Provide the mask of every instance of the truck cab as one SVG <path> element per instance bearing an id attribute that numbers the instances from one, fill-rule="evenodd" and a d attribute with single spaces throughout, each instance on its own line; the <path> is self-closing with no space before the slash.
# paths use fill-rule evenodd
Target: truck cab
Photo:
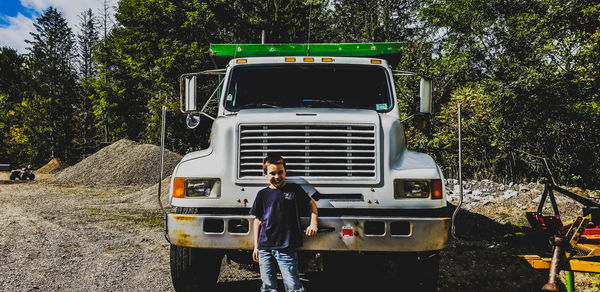
<path id="1" fill-rule="evenodd" d="M 211 48 L 215 54 L 227 55 L 223 51 L 234 48 L 225 70 L 220 71 L 220 87 L 215 92 L 218 97 L 218 110 L 212 126 L 210 145 L 207 149 L 188 153 L 174 169 L 171 182 L 170 203 L 177 210 L 166 215 L 166 233 L 171 246 L 171 269 L 174 287 L 178 291 L 202 291 L 216 282 L 223 256 L 241 263 L 250 263 L 253 246 L 253 216 L 248 213 L 257 192 L 268 184 L 262 170 L 262 160 L 268 153 L 278 153 L 287 160 L 287 181 L 299 184 L 316 203 L 319 210 L 319 232 L 313 237 L 305 237 L 299 252 L 305 271 L 326 272 L 328 267 L 335 267 L 341 258 L 356 257 L 377 258 L 413 269 L 417 261 L 407 261 L 405 257 L 430 259 L 428 274 L 438 272 L 439 252 L 447 241 L 450 224 L 441 170 L 430 156 L 406 149 L 404 123 L 399 117 L 393 70 L 384 57 L 399 53 L 398 43 L 363 44 L 323 45 L 312 44 L 307 50 L 311 56 L 302 56 L 304 46 L 253 45 L 254 52 L 241 45 L 216 45 Z M 192 121 L 199 115 L 195 74 L 184 74 L 181 79 L 182 97 L 182 111 L 189 114 Z M 425 114 L 431 111 L 431 81 L 421 78 L 421 109 Z M 366 46 L 363 56 L 357 49 L 361 46 Z M 300 219 L 307 226 L 309 217 Z"/>

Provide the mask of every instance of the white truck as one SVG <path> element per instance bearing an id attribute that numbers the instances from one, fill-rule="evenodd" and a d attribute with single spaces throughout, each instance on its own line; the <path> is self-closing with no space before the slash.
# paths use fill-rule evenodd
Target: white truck
<path id="1" fill-rule="evenodd" d="M 185 155 L 172 174 L 170 203 L 177 210 L 165 215 L 166 236 L 171 245 L 171 274 L 175 291 L 211 291 L 216 283 L 223 257 L 240 263 L 251 264 L 253 216 L 249 215 L 249 210 L 258 191 L 268 185 L 262 170 L 262 160 L 268 153 L 277 152 L 287 160 L 288 180 L 299 184 L 316 202 L 319 212 L 317 236 L 306 238 L 299 251 L 302 272 L 323 272 L 328 276 L 344 270 L 372 272 L 377 277 L 411 286 L 414 291 L 435 289 L 439 265 L 439 252 L 444 246 L 449 234 L 450 220 L 443 183 L 442 171 L 430 156 L 406 149 L 405 124 L 399 118 L 393 70 L 384 57 L 397 57 L 401 49 L 400 43 L 370 43 L 366 44 L 311 44 L 211 45 L 211 51 L 219 58 L 231 58 L 225 69 L 186 74 L 180 78 L 182 112 L 188 113 L 188 127 L 197 126 L 201 113 L 213 119 L 209 148 Z M 219 99 L 216 118 L 203 112 L 210 99 L 197 97 L 197 75 L 202 74 L 219 74 L 219 85 L 213 95 Z M 421 112 L 427 114 L 432 111 L 431 80 L 421 77 Z M 308 226 L 308 217 L 300 219 Z"/>

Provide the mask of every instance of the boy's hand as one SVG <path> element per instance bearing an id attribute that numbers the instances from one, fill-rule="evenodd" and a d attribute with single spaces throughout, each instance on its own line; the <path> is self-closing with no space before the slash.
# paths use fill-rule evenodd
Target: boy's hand
<path id="1" fill-rule="evenodd" d="M 259 253 L 257 248 L 254 248 L 252 255 L 253 261 L 258 262 L 259 262 L 258 253 Z"/>
<path id="2" fill-rule="evenodd" d="M 318 230 L 318 228 L 317 224 L 311 224 L 307 227 L 306 231 L 306 235 L 310 237 L 316 234 Z"/>

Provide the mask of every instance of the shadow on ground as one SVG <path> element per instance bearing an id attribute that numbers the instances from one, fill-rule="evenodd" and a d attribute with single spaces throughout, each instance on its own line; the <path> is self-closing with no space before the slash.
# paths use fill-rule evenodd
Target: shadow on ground
<path id="1" fill-rule="evenodd" d="M 521 254 L 536 254 L 550 257 L 551 250 L 545 239 L 539 235 L 534 234 L 529 226 L 516 226 L 512 224 L 501 224 L 486 216 L 461 209 L 456 218 L 456 238 L 451 237 L 441 256 L 439 291 L 538 291 L 548 279 L 548 270 L 533 270 L 525 261 L 517 256 Z M 449 209 L 452 213 L 456 206 L 451 205 Z M 525 216 L 524 213 L 515 216 Z"/>
<path id="2" fill-rule="evenodd" d="M 550 257 L 550 251 L 545 240 L 533 234 L 528 226 L 517 226 L 510 224 L 501 224 L 486 216 L 461 209 L 457 217 L 456 224 L 456 232 L 457 238 L 450 238 L 445 249 L 441 252 L 440 273 L 438 284 L 438 291 L 539 291 L 548 278 L 548 270 L 534 270 L 524 261 L 517 256 L 521 254 L 537 254 Z M 306 289 L 311 292 L 332 291 L 373 291 L 374 282 L 358 270 L 354 273 L 349 273 L 335 280 L 323 278 L 308 278 L 304 283 Z M 260 291 L 261 279 L 251 279 L 238 281 L 218 283 L 216 291 L 221 292 L 248 291 Z M 447 212 L 451 215 L 455 207 L 450 205 Z M 280 291 L 284 291 L 283 286 L 280 280 Z M 404 291 L 401 287 L 397 287 L 397 291 Z"/>

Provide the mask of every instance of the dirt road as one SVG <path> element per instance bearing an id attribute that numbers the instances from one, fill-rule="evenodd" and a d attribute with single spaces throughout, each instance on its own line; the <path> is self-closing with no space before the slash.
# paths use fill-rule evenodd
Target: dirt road
<path id="1" fill-rule="evenodd" d="M 169 269 L 169 247 L 162 234 L 162 217 L 158 211 L 141 207 L 131 201 L 131 195 L 139 191 L 142 187 L 107 187 L 63 186 L 49 185 L 42 182 L 24 183 L 3 181 L 0 185 L 0 269 L 0 291 L 173 291 Z M 234 266 L 226 265 L 222 272 L 218 291 L 256 291 L 259 284 L 258 276 L 248 272 L 236 270 Z"/>

